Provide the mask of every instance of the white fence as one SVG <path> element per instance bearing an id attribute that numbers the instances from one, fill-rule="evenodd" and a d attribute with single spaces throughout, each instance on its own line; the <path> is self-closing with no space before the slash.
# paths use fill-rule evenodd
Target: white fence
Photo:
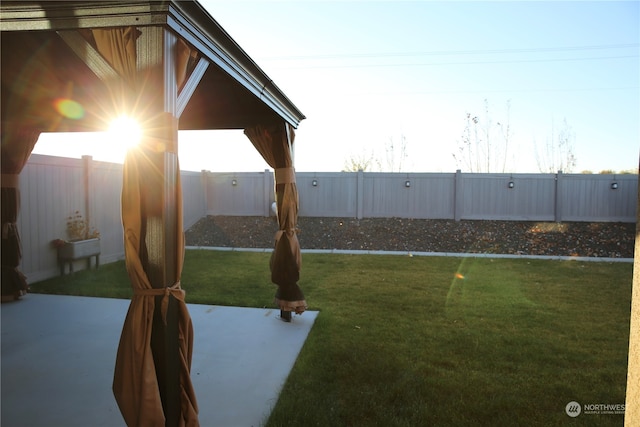
<path id="1" fill-rule="evenodd" d="M 635 222 L 638 175 L 502 174 L 431 173 L 296 173 L 300 200 L 300 216 L 317 217 L 393 217 L 460 220 L 475 219 L 545 221 Z M 80 211 L 101 234 L 101 264 L 124 258 L 121 218 L 122 165 L 94 161 L 89 157 L 74 159 L 37 155 L 32 155 L 20 176 L 21 206 L 18 218 L 23 254 L 21 269 L 32 283 L 59 274 L 55 250 L 51 245 L 52 240 L 66 237 L 66 219 L 76 211 Z M 254 216 L 269 216 L 274 198 L 272 172 L 238 173 L 183 172 L 181 176 L 183 191 L 184 228 L 188 228 L 205 215 Z"/>
<path id="2" fill-rule="evenodd" d="M 428 219 L 546 221 L 635 222 L 638 175 L 527 174 L 427 173 L 342 173 L 296 173 L 300 202 L 300 216 L 317 217 L 395 217 Z M 267 171 L 260 173 L 204 173 L 206 184 L 206 214 L 213 215 L 254 216 L 269 215 L 269 207 L 273 200 L 273 173 Z"/>
<path id="3" fill-rule="evenodd" d="M 57 262 L 57 253 L 51 242 L 58 238 L 66 239 L 66 219 L 78 211 L 89 220 L 91 226 L 97 229 L 101 235 L 101 247 L 100 264 L 124 259 L 123 235 L 121 217 L 122 165 L 95 161 L 88 157 L 77 159 L 32 155 L 20 175 L 20 209 L 17 220 L 22 243 L 22 254 L 21 270 L 31 283 L 61 274 Z M 205 215 L 203 174 L 183 171 L 181 177 L 183 187 L 184 224 L 187 228 Z M 76 270 L 83 268 L 87 263 L 78 262 Z"/>

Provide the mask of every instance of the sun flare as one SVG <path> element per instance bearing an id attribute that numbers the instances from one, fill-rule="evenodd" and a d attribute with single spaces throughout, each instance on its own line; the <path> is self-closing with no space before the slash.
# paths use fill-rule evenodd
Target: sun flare
<path id="1" fill-rule="evenodd" d="M 115 143 L 122 146 L 127 150 L 138 145 L 142 136 L 142 130 L 138 122 L 134 119 L 128 116 L 120 116 L 113 120 L 110 125 L 108 131 L 109 138 Z"/>

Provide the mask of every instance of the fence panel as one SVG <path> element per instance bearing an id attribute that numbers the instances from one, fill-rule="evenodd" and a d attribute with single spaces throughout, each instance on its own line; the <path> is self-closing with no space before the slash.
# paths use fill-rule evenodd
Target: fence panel
<path id="1" fill-rule="evenodd" d="M 357 199 L 357 173 L 324 173 L 320 174 L 312 173 L 296 173 L 296 181 L 299 194 L 300 205 L 299 216 L 328 217 L 357 217 L 356 207 Z"/>
<path id="2" fill-rule="evenodd" d="M 101 233 L 101 261 L 108 262 L 123 258 L 122 228 L 120 210 L 120 193 L 122 185 L 122 165 L 99 162 L 93 162 L 89 159 L 75 159 L 36 155 L 32 155 L 20 175 L 21 204 L 17 221 L 22 242 L 23 256 L 21 268 L 31 282 L 41 280 L 59 274 L 56 249 L 50 244 L 55 238 L 67 239 L 66 227 L 67 219 L 78 211 Z M 89 202 L 85 199 L 87 191 L 90 196 Z"/>
<path id="3" fill-rule="evenodd" d="M 615 175 L 519 174 L 433 173 L 297 173 L 301 216 L 364 217 L 397 217 L 427 219 L 545 221 L 608 221 L 635 222 L 636 198 L 638 183 L 638 175 Z M 274 200 L 272 171 L 263 173 L 207 173 L 207 214 L 212 215 L 233 215 L 242 216 L 269 215 L 269 207 Z M 618 189 L 612 190 L 610 186 L 614 180 L 619 183 Z M 230 184 L 235 178 L 236 186 Z"/>
<path id="4" fill-rule="evenodd" d="M 437 174 L 412 174 L 407 177 L 404 186 L 409 180 L 408 194 L 410 202 L 405 216 L 418 219 L 453 219 L 455 206 L 455 174 L 449 173 L 443 173 Z"/>
<path id="5" fill-rule="evenodd" d="M 59 237 L 66 237 L 66 218 L 77 209 L 83 209 L 84 203 L 84 190 L 82 190 L 83 174 L 82 161 L 78 159 L 65 159 L 62 165 L 49 159 L 32 159 L 25 166 L 20 176 L 20 210 L 18 216 L 18 227 L 22 242 L 23 256 L 21 266 L 22 271 L 26 273 L 46 269 L 56 269 L 56 251 L 49 245 L 52 240 Z M 30 273 L 26 276 L 31 279 Z"/>
<path id="6" fill-rule="evenodd" d="M 102 162 L 91 162 L 89 201 L 90 205 L 90 221 L 101 234 L 101 251 L 100 260 L 105 263 L 124 258 L 123 233 L 121 215 L 121 194 L 123 178 L 123 169 L 122 164 L 118 164 Z M 63 224 L 63 232 L 66 228 L 66 224 Z"/>
<path id="7" fill-rule="evenodd" d="M 543 221 L 555 220 L 555 195 L 556 179 L 554 174 L 462 174 L 462 180 L 458 190 L 462 192 L 462 204 L 460 217 L 464 219 Z"/>
<path id="8" fill-rule="evenodd" d="M 181 181 L 183 200 L 183 225 L 186 230 L 197 222 L 201 218 L 206 215 L 205 182 L 205 173 L 181 171 Z"/>
<path id="9" fill-rule="evenodd" d="M 272 202 L 272 198 L 267 198 L 264 191 L 265 185 L 265 173 L 207 173 L 207 186 L 206 190 L 207 210 L 208 215 L 258 216 L 264 215 Z M 270 191 L 273 192 L 273 186 Z"/>
<path id="10" fill-rule="evenodd" d="M 455 174 L 410 174 L 388 173 L 364 173 L 363 217 L 399 217 L 406 218 L 439 219 L 453 218 Z"/>
<path id="11" fill-rule="evenodd" d="M 21 203 L 17 221 L 22 242 L 23 257 L 20 268 L 27 276 L 29 282 L 39 281 L 59 274 L 56 249 L 50 243 L 55 239 L 66 239 L 66 224 L 68 217 L 79 211 L 100 232 L 101 264 L 124 259 L 123 236 L 121 214 L 122 164 L 93 161 L 89 158 L 77 159 L 33 154 L 20 174 Z M 185 229 L 196 222 L 205 215 L 203 175 L 195 172 L 181 172 L 181 179 L 183 186 L 183 212 Z M 83 268 L 85 263 L 79 262 L 75 269 Z"/>
<path id="12" fill-rule="evenodd" d="M 636 217 L 638 186 L 638 175 L 597 175 L 598 179 L 593 179 L 592 175 L 573 174 L 561 176 L 559 192 L 560 216 L 561 221 L 592 221 L 635 222 Z M 616 188 L 611 187 L 613 183 L 617 184 Z"/>
<path id="13" fill-rule="evenodd" d="M 363 213 L 364 217 L 404 217 L 409 209 L 410 199 L 412 194 L 407 187 L 405 187 L 406 176 L 400 176 L 396 174 L 378 173 L 364 173 L 364 202 Z"/>

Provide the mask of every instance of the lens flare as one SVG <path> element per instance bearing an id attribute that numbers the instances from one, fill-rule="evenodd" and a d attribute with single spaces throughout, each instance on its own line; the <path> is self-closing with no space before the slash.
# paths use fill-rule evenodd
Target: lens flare
<path id="1" fill-rule="evenodd" d="M 142 131 L 137 121 L 131 117 L 125 116 L 120 116 L 111 122 L 108 133 L 114 141 L 122 145 L 127 149 L 134 147 L 140 142 L 142 135 Z"/>
<path id="2" fill-rule="evenodd" d="M 72 119 L 76 120 L 80 119 L 84 117 L 85 113 L 84 109 L 81 104 L 73 100 L 69 99 L 65 99 L 61 98 L 54 101 L 54 106 L 57 112 L 63 116 Z"/>

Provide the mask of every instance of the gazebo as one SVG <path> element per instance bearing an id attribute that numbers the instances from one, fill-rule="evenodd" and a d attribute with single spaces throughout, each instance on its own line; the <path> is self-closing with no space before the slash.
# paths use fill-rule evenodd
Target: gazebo
<path id="1" fill-rule="evenodd" d="M 143 136 L 139 146 L 129 152 L 123 166 L 122 217 L 126 264 L 134 293 L 123 327 L 115 369 L 113 391 L 127 425 L 198 426 L 197 405 L 190 378 L 193 331 L 180 283 L 183 258 L 182 201 L 177 144 L 179 130 L 210 129 L 242 129 L 275 172 L 279 227 L 270 264 L 273 282 L 278 285 L 275 299 L 285 318 L 292 312 L 302 313 L 307 306 L 299 286 L 300 252 L 296 232 L 298 200 L 292 157 L 294 130 L 305 117 L 285 95 L 197 1 L 13 1 L 0 3 L 1 54 L 2 196 L 2 295 L 18 295 L 27 285 L 19 269 L 21 254 L 16 218 L 19 207 L 18 177 L 41 132 L 103 131 L 114 118 L 125 114 L 141 123 Z"/>

